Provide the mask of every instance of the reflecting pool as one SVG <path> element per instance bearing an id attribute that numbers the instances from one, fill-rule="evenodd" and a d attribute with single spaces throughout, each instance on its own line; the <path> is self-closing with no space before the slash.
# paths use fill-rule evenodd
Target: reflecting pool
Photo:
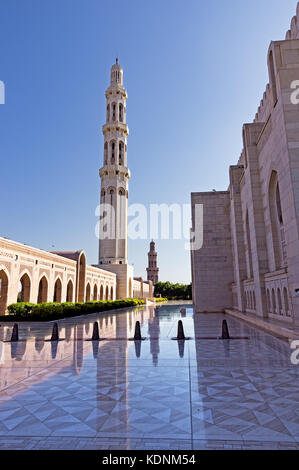
<path id="1" fill-rule="evenodd" d="M 53 323 L 29 323 L 19 324 L 20 341 L 16 343 L 9 342 L 13 324 L 1 324 L 0 332 L 0 448 L 15 449 L 97 449 L 128 449 L 275 448 L 299 448 L 299 366 L 292 365 L 290 359 L 291 351 L 288 344 L 229 316 L 221 314 L 193 314 L 192 305 L 185 305 L 187 314 L 181 314 L 182 305 L 165 304 L 155 308 L 148 307 L 96 314 L 59 321 L 59 342 L 50 342 Z M 220 340 L 223 318 L 226 318 L 231 336 L 238 339 Z M 185 341 L 173 340 L 177 333 L 178 320 L 182 320 L 186 337 L 192 338 Z M 133 341 L 136 320 L 140 322 L 143 341 Z M 100 341 L 90 341 L 95 320 L 99 323 Z"/>

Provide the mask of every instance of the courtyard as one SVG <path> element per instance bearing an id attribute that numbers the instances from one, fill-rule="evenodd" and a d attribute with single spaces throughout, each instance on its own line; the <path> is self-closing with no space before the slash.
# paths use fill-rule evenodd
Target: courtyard
<path id="1" fill-rule="evenodd" d="M 50 342 L 53 323 L 19 323 L 20 342 L 9 342 L 13 324 L 1 323 L 0 332 L 0 449 L 254 449 L 299 449 L 298 367 L 290 362 L 291 349 L 288 344 L 227 315 L 219 314 L 194 314 L 192 304 L 169 303 L 158 307 L 148 306 L 140 308 L 96 314 L 59 321 L 60 342 Z M 172 340 L 176 336 L 178 320 L 182 320 L 186 336 L 191 336 L 190 340 L 182 341 Z M 230 335 L 237 339 L 219 340 L 223 318 L 228 322 Z M 129 341 L 134 335 L 136 321 L 140 322 L 143 341 Z M 95 320 L 99 323 L 100 341 L 90 341 Z M 184 305 L 187 315 L 179 312 Z"/>

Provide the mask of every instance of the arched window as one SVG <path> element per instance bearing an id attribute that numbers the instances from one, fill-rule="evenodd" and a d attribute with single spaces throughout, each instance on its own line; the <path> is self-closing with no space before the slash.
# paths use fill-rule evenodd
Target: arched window
<path id="1" fill-rule="evenodd" d="M 273 258 L 274 264 L 272 267 L 274 270 L 282 267 L 286 265 L 286 248 L 284 230 L 283 218 L 281 206 L 280 192 L 279 187 L 278 179 L 278 175 L 276 171 L 272 171 L 269 184 L 269 205 L 271 224 L 271 229 L 273 252 Z"/>
<path id="2" fill-rule="evenodd" d="M 272 313 L 270 312 L 272 312 L 272 308 L 271 303 L 270 292 L 268 288 L 267 290 L 267 304 L 268 312 Z"/>
<path id="3" fill-rule="evenodd" d="M 86 301 L 90 301 L 91 290 L 90 285 L 91 284 L 87 283 L 86 290 Z"/>
<path id="4" fill-rule="evenodd" d="M 114 164 L 115 162 L 115 143 L 113 140 L 111 143 L 111 164 Z"/>
<path id="5" fill-rule="evenodd" d="M 73 302 L 73 284 L 71 280 L 70 279 L 67 285 L 67 290 L 66 301 L 69 302 Z"/>
<path id="6" fill-rule="evenodd" d="M 123 165 L 124 159 L 124 145 L 122 141 L 120 141 L 119 144 L 119 165 Z"/>
<path id="7" fill-rule="evenodd" d="M 30 300 L 30 292 L 31 282 L 29 277 L 27 273 L 25 273 L 21 278 L 20 280 L 18 298 L 18 302 L 29 302 Z"/>
<path id="8" fill-rule="evenodd" d="M 8 277 L 4 270 L 0 270 L 0 314 L 3 315 L 5 314 L 6 309 L 7 305 L 8 291 Z"/>
<path id="9" fill-rule="evenodd" d="M 94 285 L 93 294 L 93 300 L 95 301 L 99 300 L 97 299 L 98 293 L 98 289 L 96 284 Z"/>
<path id="10" fill-rule="evenodd" d="M 112 121 L 116 121 L 116 104 L 114 103 L 112 103 Z"/>
<path id="11" fill-rule="evenodd" d="M 53 301 L 56 302 L 61 302 L 62 290 L 62 284 L 59 278 L 57 278 L 57 279 L 54 286 L 54 292 Z"/>
<path id="12" fill-rule="evenodd" d="M 248 211 L 247 209 L 246 216 L 246 253 L 247 269 L 247 273 L 248 279 L 251 279 L 253 275 L 252 259 L 251 242 L 250 231 L 249 220 L 249 216 Z"/>
<path id="13" fill-rule="evenodd" d="M 107 104 L 106 120 L 107 124 L 110 120 L 110 106 L 111 105 Z"/>
<path id="14" fill-rule="evenodd" d="M 45 276 L 43 276 L 40 280 L 39 284 L 38 293 L 37 303 L 42 303 L 47 302 L 48 298 L 48 282 Z"/>
<path id="15" fill-rule="evenodd" d="M 278 301 L 278 313 L 281 315 L 283 315 L 282 305 L 281 292 L 279 287 L 277 291 Z"/>
<path id="16" fill-rule="evenodd" d="M 123 122 L 123 106 L 120 102 L 119 107 L 119 121 L 122 122 Z"/>
<path id="17" fill-rule="evenodd" d="M 105 142 L 104 147 L 104 164 L 107 165 L 108 163 L 108 144 L 109 143 Z"/>
<path id="18" fill-rule="evenodd" d="M 283 290 L 284 304 L 285 308 L 285 312 L 286 316 L 290 316 L 289 303 L 288 295 L 288 291 L 286 287 L 284 287 Z"/>
<path id="19" fill-rule="evenodd" d="M 272 288 L 272 313 L 274 314 L 278 313 L 276 311 L 276 301 L 274 288 Z"/>

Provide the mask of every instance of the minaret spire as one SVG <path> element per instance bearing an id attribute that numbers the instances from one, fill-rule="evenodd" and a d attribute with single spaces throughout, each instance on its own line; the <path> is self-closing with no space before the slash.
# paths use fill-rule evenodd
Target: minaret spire
<path id="1" fill-rule="evenodd" d="M 147 281 L 152 281 L 155 285 L 158 281 L 158 277 L 159 269 L 157 265 L 157 253 L 155 250 L 155 242 L 152 240 L 150 243 L 150 250 L 148 253 L 148 258 L 147 277 Z"/>
<path id="2" fill-rule="evenodd" d="M 127 94 L 123 84 L 123 69 L 118 63 L 118 57 L 116 57 L 116 63 L 111 68 L 111 78 L 110 85 L 106 91 L 106 122 L 103 127 L 104 143 L 104 152 L 103 165 L 100 170 L 101 186 L 101 207 L 100 230 L 99 255 L 99 264 L 127 264 L 128 257 L 127 248 L 128 202 L 128 181 L 130 177 L 130 173 L 127 167 L 127 139 L 129 132 L 126 122 L 126 106 Z"/>

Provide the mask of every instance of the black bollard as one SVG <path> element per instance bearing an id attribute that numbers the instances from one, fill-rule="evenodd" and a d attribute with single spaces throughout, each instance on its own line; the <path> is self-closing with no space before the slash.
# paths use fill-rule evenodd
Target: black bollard
<path id="1" fill-rule="evenodd" d="M 58 324 L 55 322 L 53 325 L 52 335 L 51 337 L 51 341 L 58 341 L 59 339 Z"/>
<path id="2" fill-rule="evenodd" d="M 183 324 L 181 320 L 179 320 L 178 323 L 177 338 L 175 339 L 180 340 L 185 340 L 186 338 L 185 339 Z"/>
<path id="3" fill-rule="evenodd" d="M 11 338 L 11 342 L 14 342 L 19 341 L 18 326 L 17 324 L 14 324 Z"/>
<path id="4" fill-rule="evenodd" d="M 140 322 L 138 321 L 136 321 L 135 330 L 134 339 L 135 341 L 142 340 L 141 333 Z"/>
<path id="5" fill-rule="evenodd" d="M 222 335 L 221 339 L 230 339 L 230 338 L 227 322 L 226 320 L 223 320 L 222 325 Z"/>
<path id="6" fill-rule="evenodd" d="M 94 341 L 98 341 L 100 339 L 99 335 L 99 331 L 98 322 L 96 322 L 98 321 L 94 322 L 93 328 L 93 332 L 91 340 Z"/>

